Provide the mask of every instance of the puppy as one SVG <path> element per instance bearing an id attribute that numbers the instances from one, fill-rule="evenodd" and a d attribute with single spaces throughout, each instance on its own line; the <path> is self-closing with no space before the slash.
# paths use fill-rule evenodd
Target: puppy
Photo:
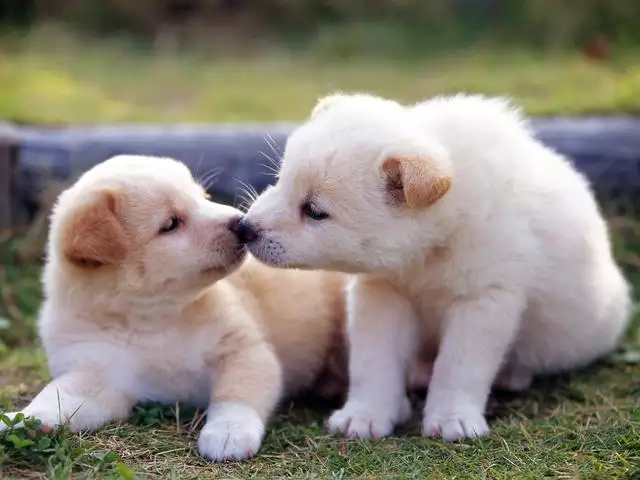
<path id="1" fill-rule="evenodd" d="M 184 402 L 208 409 L 207 421 L 198 439 L 199 453 L 215 461 L 238 460 L 253 456 L 260 447 L 266 423 L 279 400 L 317 386 L 337 395 L 346 376 L 343 331 L 345 312 L 344 276 L 338 274 L 275 270 L 248 258 L 235 236 L 241 211 L 209 201 L 184 164 L 165 158 L 117 156 L 89 170 L 71 188 L 61 194 L 52 214 L 47 260 L 43 276 L 46 297 L 39 317 L 39 329 L 53 379 L 21 413 L 39 418 L 48 427 L 67 423 L 73 431 L 97 428 L 110 421 L 124 419 L 137 401 Z"/>
<path id="2" fill-rule="evenodd" d="M 433 370 L 412 371 L 413 378 L 430 383 L 423 419 L 423 435 L 455 439 L 485 435 L 489 430 L 483 411 L 493 382 L 516 391 L 528 387 L 534 375 L 556 373 L 586 365 L 613 348 L 626 327 L 630 311 L 629 289 L 612 256 L 608 230 L 585 178 L 574 170 L 567 160 L 535 140 L 521 115 L 502 100 L 463 95 L 434 99 L 411 107 L 365 94 L 347 95 L 335 94 L 319 101 L 309 121 L 289 137 L 276 185 L 259 196 L 241 223 L 249 249 L 259 260 L 275 266 L 334 270 L 359 274 L 350 286 L 348 298 L 351 384 L 346 405 L 329 418 L 329 429 L 355 438 L 388 436 L 411 412 L 403 388 L 405 371 L 418 350 L 432 352 Z"/>

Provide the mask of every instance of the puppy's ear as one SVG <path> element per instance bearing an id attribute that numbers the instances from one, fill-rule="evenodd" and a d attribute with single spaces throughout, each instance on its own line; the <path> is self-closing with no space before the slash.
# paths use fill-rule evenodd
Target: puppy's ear
<path id="1" fill-rule="evenodd" d="M 435 161 L 433 156 L 427 154 L 415 152 L 394 153 L 389 152 L 384 154 L 380 168 L 382 175 L 386 179 L 388 193 L 394 203 L 404 203 L 412 209 L 423 209 L 435 203 L 448 192 L 452 185 L 452 177 L 449 172 Z"/>
<path id="2" fill-rule="evenodd" d="M 84 268 L 95 268 L 103 266 L 116 264 L 123 260 L 126 254 L 128 246 L 127 238 L 123 229 L 115 214 L 117 198 L 115 193 L 110 191 L 104 191 L 99 193 L 76 211 L 65 229 L 62 240 L 63 253 L 71 263 Z"/>
<path id="3" fill-rule="evenodd" d="M 311 119 L 315 118 L 320 114 L 326 111 L 337 104 L 347 99 L 348 95 L 341 93 L 334 93 L 319 99 L 311 114 Z"/>

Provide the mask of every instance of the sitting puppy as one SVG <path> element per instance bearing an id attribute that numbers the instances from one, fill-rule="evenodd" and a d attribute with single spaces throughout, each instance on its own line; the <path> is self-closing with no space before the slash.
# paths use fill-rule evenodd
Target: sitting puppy
<path id="1" fill-rule="evenodd" d="M 527 388 L 534 375 L 560 372 L 586 365 L 613 348 L 626 327 L 630 311 L 629 288 L 613 258 L 607 228 L 586 180 L 565 159 L 536 140 L 517 111 L 501 100 L 465 95 L 435 99 L 410 107 L 369 95 L 332 95 L 319 101 L 309 122 L 294 132 L 288 140 L 277 184 L 260 195 L 240 225 L 249 249 L 258 259 L 273 266 L 332 270 L 358 273 L 349 290 L 350 388 L 346 405 L 329 418 L 329 429 L 353 437 L 379 437 L 391 434 L 394 426 L 407 418 L 410 410 L 403 387 L 404 373 L 418 349 L 433 352 L 434 361 L 423 419 L 423 434 L 449 440 L 485 435 L 489 430 L 483 411 L 493 382 L 514 390 Z M 415 381 L 426 381 L 427 367 Z"/>
<path id="2" fill-rule="evenodd" d="M 48 427 L 67 422 L 72 430 L 96 429 L 107 422 L 126 418 L 136 402 L 155 401 L 170 403 L 180 401 L 209 409 L 198 443 L 200 454 L 216 461 L 244 459 L 258 453 L 268 418 L 281 398 L 313 388 L 340 386 L 340 371 L 346 372 L 342 334 L 345 311 L 344 277 L 338 274 L 270 269 L 253 260 L 247 260 L 235 232 L 241 211 L 209 201 L 184 164 L 167 158 L 117 156 L 91 169 L 60 197 L 52 215 L 44 282 L 46 297 L 38 322 L 53 379 L 22 412 L 27 416 L 36 416 Z M 322 376 L 325 385 L 315 385 Z"/>

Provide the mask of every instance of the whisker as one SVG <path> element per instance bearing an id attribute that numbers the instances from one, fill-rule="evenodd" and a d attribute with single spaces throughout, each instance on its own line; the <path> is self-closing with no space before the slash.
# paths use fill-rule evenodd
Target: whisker
<path id="1" fill-rule="evenodd" d="M 221 167 L 214 167 L 209 170 L 199 179 L 197 181 L 205 190 L 209 190 L 219 177 L 223 171 Z"/>
<path id="2" fill-rule="evenodd" d="M 281 155 L 277 155 L 276 157 L 269 155 L 264 152 L 260 152 L 268 161 L 270 165 L 279 170 L 281 166 L 282 162 L 282 157 Z"/>
<path id="3" fill-rule="evenodd" d="M 259 172 L 270 176 L 278 177 L 277 176 L 279 172 L 279 167 L 275 159 L 274 159 L 264 152 L 260 151 L 258 153 L 264 157 L 269 162 L 266 164 L 262 163 L 257 165 L 267 170 L 264 172 Z"/>
<path id="4" fill-rule="evenodd" d="M 215 168 L 211 168 L 213 169 L 208 170 L 201 175 L 195 176 L 196 182 L 202 186 L 205 181 L 207 181 L 208 176 L 214 171 L 215 171 Z"/>
<path id="5" fill-rule="evenodd" d="M 266 133 L 264 137 L 266 142 L 270 147 L 276 157 L 282 157 L 283 153 L 279 149 L 277 143 L 273 137 L 268 133 Z"/>
<path id="6" fill-rule="evenodd" d="M 277 159 L 269 155 L 263 151 L 259 151 L 258 153 L 262 156 L 269 162 L 270 166 L 276 169 L 279 169 L 280 165 L 280 161 Z"/>
<path id="7" fill-rule="evenodd" d="M 195 168 L 194 173 L 194 178 L 198 178 L 200 169 L 202 165 L 202 161 L 204 160 L 204 155 L 201 155 Z"/>
<path id="8" fill-rule="evenodd" d="M 259 195 L 257 191 L 253 186 L 246 183 L 239 179 L 234 179 L 239 183 L 241 187 L 239 191 L 235 196 L 241 200 L 238 207 L 241 211 L 246 212 L 251 204 L 256 200 Z"/>

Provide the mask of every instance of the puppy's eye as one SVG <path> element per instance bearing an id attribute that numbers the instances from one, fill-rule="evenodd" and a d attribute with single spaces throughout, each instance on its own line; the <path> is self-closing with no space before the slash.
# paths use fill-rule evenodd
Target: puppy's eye
<path id="1" fill-rule="evenodd" d="M 173 232 L 180 228 L 183 223 L 182 219 L 177 216 L 171 216 L 159 230 L 159 234 L 165 234 Z"/>
<path id="2" fill-rule="evenodd" d="M 318 209 L 313 203 L 309 202 L 304 202 L 301 207 L 301 213 L 305 216 L 311 219 L 318 221 L 324 220 L 329 218 L 331 216 L 326 212 L 324 212 Z"/>

